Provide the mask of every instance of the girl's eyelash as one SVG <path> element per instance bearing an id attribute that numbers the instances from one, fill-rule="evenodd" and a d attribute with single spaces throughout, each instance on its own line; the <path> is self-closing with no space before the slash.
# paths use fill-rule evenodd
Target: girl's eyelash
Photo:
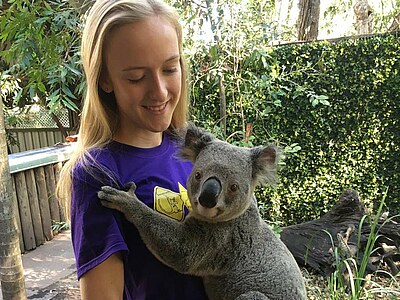
<path id="1" fill-rule="evenodd" d="M 178 69 L 176 68 L 169 68 L 164 71 L 168 73 L 173 73 L 177 72 Z"/>
<path id="2" fill-rule="evenodd" d="M 137 83 L 141 81 L 144 77 L 144 76 L 138 79 L 128 79 L 129 82 L 133 83 Z"/>

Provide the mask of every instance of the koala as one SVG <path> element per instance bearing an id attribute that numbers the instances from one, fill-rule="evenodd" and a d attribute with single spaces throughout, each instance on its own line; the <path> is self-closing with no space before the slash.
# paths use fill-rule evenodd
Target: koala
<path id="1" fill-rule="evenodd" d="M 296 300 L 306 299 L 305 283 L 299 268 L 294 258 L 287 248 L 260 217 L 254 192 L 257 183 L 274 182 L 276 175 L 276 168 L 280 151 L 275 145 L 244 148 L 235 146 L 220 140 L 203 130 L 192 125 L 187 128 L 180 156 L 193 162 L 193 168 L 187 182 L 187 192 L 192 208 L 190 212 L 183 222 L 179 222 L 156 212 L 141 202 L 135 195 L 135 185 L 131 182 L 128 192 L 105 186 L 98 192 L 98 196 L 105 207 L 119 210 L 136 226 L 146 246 L 160 261 L 181 273 L 202 277 L 207 295 L 210 300 L 235 300 L 255 299 Z"/>

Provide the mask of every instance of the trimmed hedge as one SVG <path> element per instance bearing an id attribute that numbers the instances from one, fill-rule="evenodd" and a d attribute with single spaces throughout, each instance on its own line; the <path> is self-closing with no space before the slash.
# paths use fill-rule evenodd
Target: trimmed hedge
<path id="1" fill-rule="evenodd" d="M 318 217 L 330 209 L 342 191 L 348 188 L 356 189 L 365 203 L 372 208 L 378 206 L 387 190 L 386 205 L 391 215 L 400 213 L 400 40 L 398 34 L 387 35 L 279 46 L 264 52 L 256 51 L 243 62 L 240 88 L 242 97 L 239 104 L 232 96 L 233 92 L 227 90 L 228 129 L 230 133 L 241 131 L 244 123 L 251 123 L 253 127 L 253 144 L 263 144 L 272 139 L 290 147 L 280 174 L 280 182 L 276 188 L 258 188 L 257 195 L 260 200 L 260 208 L 266 218 L 278 221 L 285 225 L 307 221 Z M 193 118 L 196 122 L 209 129 L 218 116 L 218 100 L 215 82 L 202 82 L 202 88 L 194 87 L 196 98 L 205 101 L 194 103 Z M 245 120 L 238 118 L 239 109 Z M 295 145 L 301 146 L 301 150 L 296 152 Z M 226 77 L 229 85 L 229 73 Z M 235 142 L 240 143 L 240 136 Z"/>

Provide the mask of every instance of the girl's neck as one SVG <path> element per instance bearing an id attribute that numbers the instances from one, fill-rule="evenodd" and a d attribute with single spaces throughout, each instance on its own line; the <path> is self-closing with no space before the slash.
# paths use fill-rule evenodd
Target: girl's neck
<path id="1" fill-rule="evenodd" d="M 161 132 L 156 132 L 136 133 L 125 134 L 122 132 L 117 132 L 113 138 L 117 142 L 140 148 L 153 148 L 159 146 L 162 142 L 162 137 L 163 133 Z"/>

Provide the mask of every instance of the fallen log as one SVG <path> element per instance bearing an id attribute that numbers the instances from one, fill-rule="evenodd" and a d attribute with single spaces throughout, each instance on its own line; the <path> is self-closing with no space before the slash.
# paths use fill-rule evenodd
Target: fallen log
<path id="1" fill-rule="evenodd" d="M 300 266 L 310 267 L 322 275 L 328 276 L 335 271 L 335 263 L 334 250 L 337 246 L 343 255 L 349 258 L 354 258 L 360 266 L 365 251 L 368 239 L 371 232 L 371 227 L 369 223 L 369 218 L 365 218 L 367 211 L 358 194 L 355 190 L 347 190 L 341 195 L 337 204 L 327 213 L 318 219 L 304 223 L 290 226 L 282 228 L 281 239 L 286 245 L 293 255 Z M 395 263 L 400 261 L 400 224 L 393 220 L 381 216 L 378 221 L 376 228 L 379 233 L 373 249 L 377 249 L 371 255 L 364 275 L 375 272 L 379 268 L 380 268 L 384 262 L 394 276 L 399 270 Z M 364 216 L 359 237 L 359 227 Z"/>

